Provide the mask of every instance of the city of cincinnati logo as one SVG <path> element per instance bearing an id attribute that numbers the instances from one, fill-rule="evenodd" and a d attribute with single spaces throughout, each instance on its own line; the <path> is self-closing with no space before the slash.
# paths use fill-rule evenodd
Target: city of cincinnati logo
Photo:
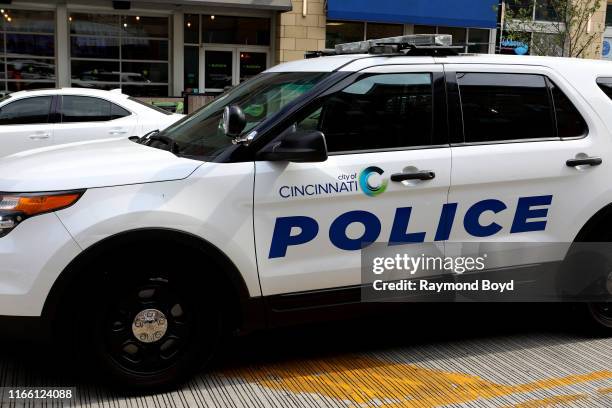
<path id="1" fill-rule="evenodd" d="M 381 168 L 374 166 L 370 166 L 361 171 L 359 178 L 359 185 L 363 193 L 369 196 L 374 197 L 382 193 L 386 190 L 388 183 L 388 179 L 383 179 L 378 186 L 374 186 L 370 184 L 370 177 L 372 173 L 376 173 L 381 175 L 385 172 Z"/>

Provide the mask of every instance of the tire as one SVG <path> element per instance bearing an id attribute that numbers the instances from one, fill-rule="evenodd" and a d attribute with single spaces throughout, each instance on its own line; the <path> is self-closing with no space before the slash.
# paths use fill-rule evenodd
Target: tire
<path id="1" fill-rule="evenodd" d="M 586 309 L 590 324 L 590 328 L 594 330 L 598 334 L 608 337 L 612 335 L 612 303 L 608 302 L 601 302 L 597 303 L 590 303 L 586 304 Z"/>
<path id="2" fill-rule="evenodd" d="M 111 266 L 103 267 L 77 285 L 76 302 L 72 303 L 74 338 L 77 342 L 76 347 L 86 372 L 95 372 L 99 378 L 118 388 L 142 391 L 157 391 L 174 387 L 188 379 L 214 356 L 223 333 L 223 320 L 221 311 L 216 297 L 203 296 L 203 293 L 215 293 L 215 288 L 210 283 L 207 291 L 204 285 L 182 271 L 192 271 L 193 267 L 158 260 L 157 262 L 132 262 L 119 270 Z"/>

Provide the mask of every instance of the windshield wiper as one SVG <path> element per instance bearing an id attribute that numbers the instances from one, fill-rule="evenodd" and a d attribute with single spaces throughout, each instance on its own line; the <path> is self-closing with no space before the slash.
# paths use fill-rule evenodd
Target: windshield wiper
<path id="1" fill-rule="evenodd" d="M 159 129 L 157 129 L 149 132 L 148 132 L 142 136 L 137 139 L 136 142 L 141 144 L 145 143 L 148 139 L 151 136 L 160 132 Z"/>
<path id="2" fill-rule="evenodd" d="M 155 141 L 160 142 L 168 146 L 169 151 L 174 154 L 179 154 L 180 148 L 177 142 L 173 139 L 166 136 L 162 135 L 158 132 L 149 136 L 144 140 L 141 143 L 145 144 L 152 147 L 150 143 Z"/>

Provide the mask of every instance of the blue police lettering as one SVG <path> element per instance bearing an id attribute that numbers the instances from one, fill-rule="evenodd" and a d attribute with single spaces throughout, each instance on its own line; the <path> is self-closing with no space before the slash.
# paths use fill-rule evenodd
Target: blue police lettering
<path id="1" fill-rule="evenodd" d="M 479 219 L 482 214 L 487 211 L 491 211 L 495 213 L 499 213 L 507 208 L 505 204 L 499 200 L 493 199 L 488 199 L 476 203 L 468 210 L 464 218 L 464 229 L 471 235 L 477 237 L 486 237 L 491 236 L 501 231 L 502 226 L 494 222 L 486 226 L 481 225 Z"/>
<path id="2" fill-rule="evenodd" d="M 319 227 L 317 222 L 313 218 L 305 216 L 292 216 L 288 217 L 280 217 L 276 219 L 275 227 L 269 254 L 269 258 L 285 257 L 288 246 L 295 245 L 300 245 L 310 241 L 315 238 L 318 233 Z M 295 235 L 290 235 L 294 227 L 300 228 L 300 232 Z"/>
<path id="3" fill-rule="evenodd" d="M 330 226 L 329 235 L 330 240 L 337 248 L 345 250 L 355 250 L 360 249 L 376 241 L 381 232 L 381 224 L 379 219 L 372 213 L 365 211 L 351 211 L 341 215 L 334 220 Z M 353 223 L 361 223 L 364 227 L 364 233 L 360 238 L 352 239 L 347 237 L 346 232 L 348 226 Z"/>
<path id="4" fill-rule="evenodd" d="M 405 207 L 396 209 L 394 220 L 389 240 L 389 245 L 394 245 L 406 243 L 413 243 L 424 242 L 426 233 L 424 232 L 409 233 L 407 232 L 412 210 L 412 207 Z"/>
<path id="5" fill-rule="evenodd" d="M 551 204 L 552 200 L 552 195 L 547 195 L 545 196 L 520 197 L 518 201 L 517 207 L 511 229 L 510 233 L 528 232 L 544 230 L 546 225 L 546 220 L 528 222 L 528 219 L 539 218 L 546 218 L 548 213 L 548 208 L 532 209 L 530 207 L 539 206 L 546 206 Z"/>
<path id="6" fill-rule="evenodd" d="M 354 210 L 339 215 L 331 224 L 329 230 L 329 239 L 332 245 L 340 249 L 350 251 L 358 250 L 378 240 L 381 232 L 381 223 L 379 218 L 371 212 L 360 210 Z M 289 247 L 305 244 L 315 239 L 319 231 L 319 224 L 315 219 L 305 216 L 277 217 L 275 225 L 269 254 L 269 258 L 284 258 Z M 519 197 L 510 233 L 542 231 L 546 228 L 548 208 L 541 208 L 552 204 L 552 195 Z M 475 237 L 488 237 L 499 233 L 504 227 L 493 221 L 487 225 L 481 225 L 480 216 L 486 212 L 499 213 L 507 209 L 507 205 L 498 199 L 485 199 L 474 204 L 466 211 L 463 221 L 463 225 L 467 233 Z M 396 209 L 388 243 L 391 245 L 407 243 L 425 242 L 426 232 L 409 232 L 409 225 L 413 207 L 402 207 Z M 433 241 L 441 241 L 449 239 L 451 233 L 458 207 L 458 203 L 448 203 L 443 205 Z M 348 238 L 347 228 L 354 223 L 360 223 L 365 230 L 360 238 Z M 299 232 L 293 234 L 294 228 L 298 228 Z"/>

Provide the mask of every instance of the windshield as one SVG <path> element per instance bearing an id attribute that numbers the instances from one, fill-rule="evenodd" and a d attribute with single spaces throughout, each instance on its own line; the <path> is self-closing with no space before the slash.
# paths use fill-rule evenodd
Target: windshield
<path id="1" fill-rule="evenodd" d="M 178 147 L 180 155 L 195 157 L 205 160 L 211 160 L 226 148 L 232 144 L 231 139 L 225 135 L 221 126 L 223 110 L 225 106 L 234 104 L 241 107 L 246 117 L 247 124 L 243 133 L 247 133 L 256 126 L 276 113 L 288 104 L 308 91 L 329 74 L 313 72 L 285 72 L 283 73 L 263 73 L 243 83 L 239 86 L 222 95 L 181 121 L 163 131 L 162 136 L 171 140 Z"/>

